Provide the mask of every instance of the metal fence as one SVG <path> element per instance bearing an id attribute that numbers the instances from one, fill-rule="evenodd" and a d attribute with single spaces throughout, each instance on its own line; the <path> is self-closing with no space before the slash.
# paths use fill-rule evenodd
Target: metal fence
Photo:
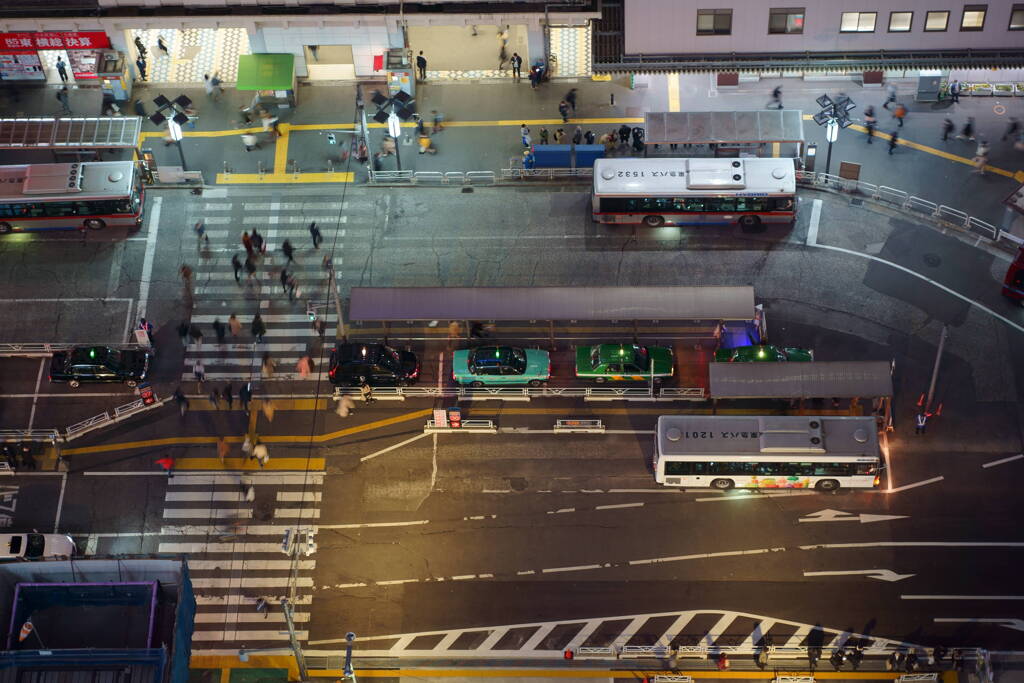
<path id="1" fill-rule="evenodd" d="M 705 389 L 701 387 L 683 388 L 677 387 L 618 387 L 423 387 L 379 387 L 372 390 L 372 398 L 378 400 L 430 399 L 444 397 L 453 397 L 460 401 L 485 400 L 520 401 L 525 402 L 537 398 L 582 398 L 586 401 L 613 401 L 618 400 L 651 401 L 701 401 L 706 399 Z M 360 389 L 355 387 L 345 388 L 337 387 L 334 391 L 333 400 L 339 400 L 344 395 L 360 397 Z"/>
<path id="2" fill-rule="evenodd" d="M 131 403 L 116 407 L 113 411 L 107 411 L 70 426 L 64 430 L 64 440 L 69 441 L 105 426 L 118 423 L 134 415 L 160 407 L 166 403 L 169 399 L 158 400 L 149 405 L 145 405 L 143 399 L 139 398 Z"/>
<path id="3" fill-rule="evenodd" d="M 492 171 L 452 171 L 446 172 L 401 170 L 403 171 L 378 171 L 368 170 L 370 184 L 404 184 L 429 186 L 433 185 L 440 186 L 448 185 L 465 186 L 492 185 L 496 183 L 496 174 Z"/>

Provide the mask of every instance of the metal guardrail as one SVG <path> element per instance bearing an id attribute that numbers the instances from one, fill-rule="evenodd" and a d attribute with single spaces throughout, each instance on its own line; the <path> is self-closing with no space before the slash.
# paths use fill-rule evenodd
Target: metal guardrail
<path id="1" fill-rule="evenodd" d="M 705 388 L 667 387 L 657 388 L 653 395 L 648 387 L 615 388 L 611 387 L 410 387 L 378 387 L 373 389 L 373 399 L 402 401 L 421 398 L 455 398 L 459 400 L 487 400 L 528 401 L 538 398 L 582 398 L 593 401 L 631 400 L 648 401 L 705 400 Z M 344 395 L 360 397 L 360 389 L 353 387 L 336 387 L 332 398 L 337 401 Z"/>
<path id="2" fill-rule="evenodd" d="M 835 175 L 797 170 L 796 175 L 798 181 L 808 185 L 834 188 L 845 192 L 862 194 L 876 201 L 883 202 L 906 211 L 912 211 L 980 235 L 996 243 L 1004 241 L 1013 243 L 1018 246 L 1024 245 L 1024 238 L 1013 235 L 975 216 L 970 215 L 963 211 L 911 195 L 905 191 L 886 186 L 881 186 L 857 180 L 845 179 Z"/>
<path id="3" fill-rule="evenodd" d="M 160 399 L 149 405 L 145 405 L 141 398 L 129 403 L 115 408 L 112 416 L 109 411 L 92 417 L 70 426 L 65 429 L 64 441 L 70 441 L 94 430 L 107 425 L 118 423 L 136 414 L 157 408 L 165 404 L 169 399 Z"/>
<path id="4" fill-rule="evenodd" d="M 70 349 L 74 346 L 70 344 L 30 343 L 4 343 L 0 345 L 0 357 L 44 357 L 49 356 L 56 352 Z"/>
<path id="5" fill-rule="evenodd" d="M 557 419 L 554 428 L 554 433 L 605 433 L 605 427 L 600 419 Z"/>
<path id="6" fill-rule="evenodd" d="M 938 680 L 938 673 L 934 672 L 927 673 L 919 673 L 902 675 L 896 680 L 900 683 L 918 683 L 929 682 Z"/>
<path id="7" fill-rule="evenodd" d="M 774 683 L 815 683 L 815 679 L 810 676 L 778 676 L 774 679 Z"/>
<path id="8" fill-rule="evenodd" d="M 500 169 L 502 179 L 507 179 L 522 180 L 536 178 L 550 179 L 561 178 L 577 178 L 589 180 L 593 175 L 593 170 L 591 167 L 581 168 L 535 168 L 531 169 L 514 167 Z"/>
<path id="9" fill-rule="evenodd" d="M 26 441 L 55 443 L 60 437 L 59 431 L 55 429 L 47 430 L 0 430 L 0 442 L 19 442 Z"/>
<path id="10" fill-rule="evenodd" d="M 578 647 L 573 653 L 575 659 L 617 659 L 617 653 L 613 647 Z"/>
<path id="11" fill-rule="evenodd" d="M 655 675 L 653 678 L 654 683 L 693 683 L 693 678 L 689 676 L 677 675 Z"/>
<path id="12" fill-rule="evenodd" d="M 619 654 L 620 658 L 667 658 L 671 653 L 671 649 L 666 646 L 633 646 L 627 645 L 622 647 Z"/>
<path id="13" fill-rule="evenodd" d="M 486 433 L 497 434 L 497 428 L 492 420 L 462 420 L 460 428 L 453 428 L 445 424 L 437 425 L 434 420 L 428 420 L 424 428 L 424 433 L 457 433 L 461 432 L 476 433 Z"/>
<path id="14" fill-rule="evenodd" d="M 368 181 L 372 184 L 388 184 L 403 183 L 425 185 L 450 185 L 455 186 L 495 184 L 497 175 L 492 171 L 450 171 L 446 172 L 405 170 L 399 171 L 377 171 L 369 170 L 368 175 Z"/>

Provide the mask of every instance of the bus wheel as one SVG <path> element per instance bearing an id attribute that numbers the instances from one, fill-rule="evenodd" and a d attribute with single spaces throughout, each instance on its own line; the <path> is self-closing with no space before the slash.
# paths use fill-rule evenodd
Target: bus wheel
<path id="1" fill-rule="evenodd" d="M 739 220 L 739 224 L 743 232 L 748 233 L 753 233 L 762 232 L 764 228 L 759 217 L 748 215 L 744 215 Z"/>
<path id="2" fill-rule="evenodd" d="M 6 222 L 0 222 L 0 234 L 7 234 L 11 232 L 12 228 L 10 224 Z"/>
<path id="3" fill-rule="evenodd" d="M 839 481 L 830 479 L 826 479 L 818 482 L 815 488 L 820 491 L 827 492 L 832 492 L 838 490 L 840 487 Z"/>
<path id="4" fill-rule="evenodd" d="M 103 220 L 99 219 L 87 219 L 84 223 L 85 227 L 91 230 L 99 230 L 104 228 L 106 224 Z"/>
<path id="5" fill-rule="evenodd" d="M 727 479 L 714 479 L 711 483 L 711 487 L 720 490 L 728 490 L 733 488 L 734 484 L 733 480 Z"/>
<path id="6" fill-rule="evenodd" d="M 663 217 L 654 215 L 645 216 L 643 220 L 644 224 L 650 227 L 659 227 L 663 225 L 665 221 Z"/>

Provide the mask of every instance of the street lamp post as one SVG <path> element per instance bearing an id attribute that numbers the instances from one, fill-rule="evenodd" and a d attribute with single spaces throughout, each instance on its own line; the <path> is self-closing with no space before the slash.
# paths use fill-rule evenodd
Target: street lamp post
<path id="1" fill-rule="evenodd" d="M 190 120 L 187 112 L 191 110 L 192 103 L 191 99 L 184 95 L 180 95 L 173 101 L 161 94 L 152 100 L 158 109 L 148 118 L 157 126 L 161 126 L 166 122 L 170 138 L 177 146 L 183 172 L 187 170 L 182 144 L 183 134 L 181 127 Z"/>
<path id="2" fill-rule="evenodd" d="M 826 135 L 826 140 L 828 144 L 826 159 L 825 175 L 828 175 L 830 171 L 830 167 L 832 152 L 832 148 L 833 144 L 838 138 L 839 125 L 835 120 L 831 120 L 827 123 L 825 131 Z"/>
<path id="3" fill-rule="evenodd" d="M 346 641 L 346 653 L 343 674 L 343 680 L 356 681 L 352 664 L 352 654 L 353 644 L 356 638 L 356 634 L 353 632 L 348 632 L 345 637 Z"/>
<path id="4" fill-rule="evenodd" d="M 174 119 L 170 119 L 168 122 L 168 131 L 172 140 L 175 142 L 178 150 L 183 172 L 187 170 L 187 166 L 183 152 L 182 142 L 183 134 L 180 124 Z"/>
<path id="5" fill-rule="evenodd" d="M 389 133 L 395 142 L 395 147 L 397 170 L 401 172 L 400 147 L 400 134 L 401 136 L 400 120 L 397 114 L 392 111 L 388 116 L 387 120 Z"/>
<path id="6" fill-rule="evenodd" d="M 848 96 L 841 94 L 834 100 L 827 95 L 823 95 L 816 99 L 816 103 L 823 109 L 813 116 L 813 120 L 819 125 L 825 126 L 826 139 L 828 146 L 826 159 L 825 176 L 829 174 L 833 143 L 837 141 L 839 130 L 848 127 L 851 123 L 849 114 L 856 106 Z"/>

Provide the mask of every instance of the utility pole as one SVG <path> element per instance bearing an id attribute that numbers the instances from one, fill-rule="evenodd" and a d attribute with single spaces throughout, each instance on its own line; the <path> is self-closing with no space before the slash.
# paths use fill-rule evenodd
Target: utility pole
<path id="1" fill-rule="evenodd" d="M 295 658 L 299 676 L 301 681 L 307 681 L 309 677 L 303 653 L 296 632 L 294 624 L 292 604 L 285 598 L 280 601 L 286 621 L 288 632 L 290 645 Z"/>
<path id="2" fill-rule="evenodd" d="M 933 367 L 933 369 L 926 401 L 924 406 L 924 410 L 926 415 L 930 413 L 934 396 L 941 359 L 948 334 L 948 325 L 944 324 L 941 331 L 939 343 Z"/>
<path id="3" fill-rule="evenodd" d="M 352 665 L 352 654 L 353 644 L 356 638 L 356 634 L 353 632 L 348 632 L 345 637 L 346 641 L 346 653 L 342 680 L 351 681 L 355 683 L 356 679 Z"/>
<path id="4" fill-rule="evenodd" d="M 337 316 L 336 333 L 336 337 L 343 341 L 347 338 L 347 333 L 339 291 L 333 262 L 331 260 L 329 271 L 329 280 L 328 285 L 331 291 Z"/>

